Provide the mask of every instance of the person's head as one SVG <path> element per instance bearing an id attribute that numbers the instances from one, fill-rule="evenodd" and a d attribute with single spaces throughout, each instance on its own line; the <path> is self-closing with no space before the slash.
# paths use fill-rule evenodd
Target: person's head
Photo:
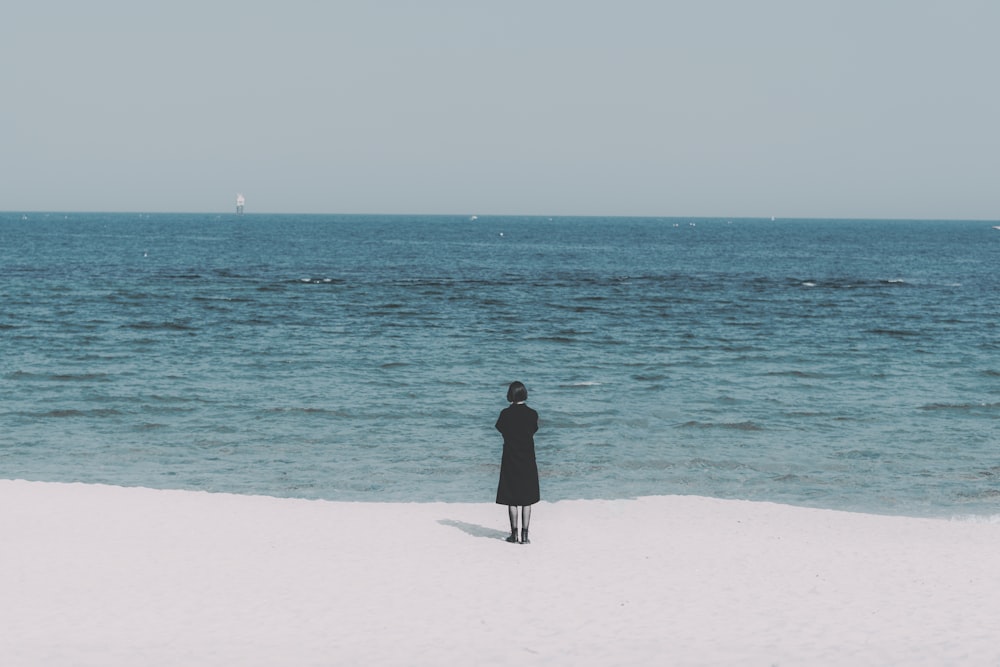
<path id="1" fill-rule="evenodd" d="M 507 400 L 512 403 L 525 402 L 528 395 L 527 389 L 524 384 L 518 381 L 510 383 L 507 394 Z"/>

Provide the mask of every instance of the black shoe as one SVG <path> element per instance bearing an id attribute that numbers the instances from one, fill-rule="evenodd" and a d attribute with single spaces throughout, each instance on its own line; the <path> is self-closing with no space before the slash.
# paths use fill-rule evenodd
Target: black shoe
<path id="1" fill-rule="evenodd" d="M 506 538 L 506 541 L 510 543 L 517 543 L 518 541 L 517 536 L 515 532 L 512 532 L 511 535 Z"/>
<path id="2" fill-rule="evenodd" d="M 526 529 L 522 529 L 522 533 L 521 544 L 530 544 L 530 540 L 528 538 L 528 530 Z"/>

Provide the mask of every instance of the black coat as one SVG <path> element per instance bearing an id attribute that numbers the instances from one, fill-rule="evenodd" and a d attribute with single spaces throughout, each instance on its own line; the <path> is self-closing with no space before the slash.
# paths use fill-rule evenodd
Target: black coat
<path id="1" fill-rule="evenodd" d="M 512 404 L 501 412 L 495 426 L 503 436 L 503 451 L 496 503 L 501 504 L 519 506 L 531 505 L 540 501 L 539 480 L 535 455 L 533 435 L 538 429 L 538 413 L 525 404 Z"/>

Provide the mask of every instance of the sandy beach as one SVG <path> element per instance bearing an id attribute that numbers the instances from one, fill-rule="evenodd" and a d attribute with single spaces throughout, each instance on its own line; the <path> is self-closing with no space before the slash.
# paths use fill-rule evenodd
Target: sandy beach
<path id="1" fill-rule="evenodd" d="M 93 485 L 0 481 L 0 591 L 0 664 L 9 666 L 64 665 L 873 665 L 1000 665 L 1000 522 L 889 517 L 683 496 L 543 502 L 534 508 L 531 545 L 507 544 L 506 509 L 492 504 L 392 504 L 329 502 Z"/>

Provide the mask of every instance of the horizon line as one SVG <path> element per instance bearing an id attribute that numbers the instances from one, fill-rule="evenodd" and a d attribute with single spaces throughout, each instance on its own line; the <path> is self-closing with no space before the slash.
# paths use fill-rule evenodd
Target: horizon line
<path id="1" fill-rule="evenodd" d="M 489 218 L 531 218 L 566 219 L 574 218 L 603 219 L 684 220 L 717 221 L 751 220 L 756 221 L 874 221 L 897 222 L 978 222 L 989 223 L 1000 219 L 990 218 L 895 217 L 807 216 L 735 215 L 737 216 L 667 214 L 663 215 L 643 214 L 639 215 L 619 214 L 557 214 L 535 213 L 446 213 L 330 212 L 255 211 L 239 213 L 235 211 L 150 211 L 54 210 L 15 210 L 0 210 L 0 215 L 125 215 L 146 216 L 179 215 L 229 217 L 289 216 L 370 217 L 444 217 L 474 220 Z"/>

